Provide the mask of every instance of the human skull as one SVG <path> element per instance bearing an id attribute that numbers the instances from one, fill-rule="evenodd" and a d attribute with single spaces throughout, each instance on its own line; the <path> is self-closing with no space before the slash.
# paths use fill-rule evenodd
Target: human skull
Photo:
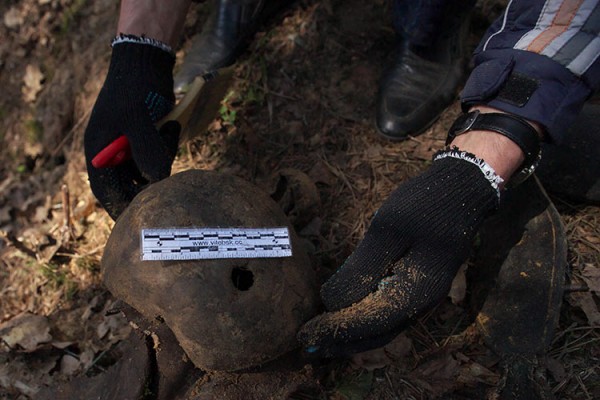
<path id="1" fill-rule="evenodd" d="M 308 258 L 286 216 L 269 196 L 253 185 L 239 178 L 211 171 L 189 170 L 172 176 L 152 185 L 140 193 L 118 219 L 107 243 L 101 263 L 104 283 L 112 293 L 132 306 L 149 319 L 163 319 L 173 332 L 184 350 L 197 367 L 206 370 L 233 371 L 261 364 L 289 351 L 297 345 L 295 335 L 301 325 L 316 314 L 318 299 L 316 279 Z M 141 228 L 189 228 L 193 227 L 226 228 L 238 227 L 255 228 L 288 226 L 293 256 L 283 258 L 260 258 L 163 261 L 141 261 Z"/>

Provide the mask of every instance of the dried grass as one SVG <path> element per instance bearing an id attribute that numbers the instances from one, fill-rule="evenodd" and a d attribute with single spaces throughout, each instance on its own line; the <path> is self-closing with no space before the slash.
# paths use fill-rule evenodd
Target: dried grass
<path id="1" fill-rule="evenodd" d="M 365 15 L 366 21 L 356 21 L 378 28 L 364 33 L 361 38 L 351 37 L 332 15 L 351 12 L 336 4 L 335 13 L 330 13 L 331 3 L 301 2 L 281 23 L 258 37 L 236 69 L 236 81 L 226 104 L 226 112 L 235 111 L 235 121 L 216 120 L 207 133 L 184 146 L 173 167 L 174 172 L 195 168 L 232 173 L 266 187 L 273 172 L 286 167 L 297 168 L 314 178 L 322 198 L 320 217 L 323 222 L 316 251 L 319 269 L 326 275 L 341 264 L 363 236 L 375 211 L 398 185 L 426 168 L 433 152 L 443 144 L 447 129 L 460 111 L 457 103 L 451 106 L 425 134 L 399 143 L 391 143 L 380 138 L 373 127 L 375 89 L 385 53 L 391 46 L 391 33 L 384 28 L 382 12 Z M 32 181 L 20 186 L 23 196 L 27 199 L 27 185 L 45 188 L 41 197 L 12 222 L 14 236 L 29 252 L 20 250 L 8 241 L 0 249 L 0 323 L 26 311 L 41 315 L 51 315 L 89 301 L 86 295 L 100 287 L 99 265 L 103 247 L 114 224 L 97 205 L 88 187 L 81 150 L 84 122 L 101 83 L 102 73 L 85 83 L 86 92 L 78 96 L 74 126 L 68 134 L 74 138 L 59 145 L 70 146 L 67 171 L 52 183 Z M 476 334 L 465 328 L 468 322 L 462 309 L 442 306 L 429 313 L 407 332 L 414 344 L 410 355 L 400 363 L 391 364 L 372 379 L 379 399 L 397 398 L 420 399 L 433 395 L 425 374 L 409 374 L 430 359 L 439 358 L 440 368 L 449 360 L 444 352 L 451 347 L 451 355 L 464 368 L 480 365 L 493 372 L 498 370 L 497 360 L 482 346 Z M 563 304 L 560 326 L 549 354 L 566 371 L 563 377 L 552 382 L 555 395 L 560 398 L 600 398 L 598 329 L 589 325 L 584 314 L 566 300 Z M 570 289 L 586 290 L 581 272 L 586 264 L 600 266 L 600 211 L 598 207 L 574 205 L 563 199 L 553 198 L 563 217 L 569 245 Z M 56 189 L 63 183 L 68 186 L 76 240 L 65 241 L 52 258 L 46 261 L 39 241 L 45 238 L 59 241 L 65 218 L 61 197 Z M 332 370 L 330 378 L 333 382 L 350 373 L 344 365 Z M 9 177 L 3 191 L 15 187 L 16 178 Z M 492 10 L 497 2 L 483 2 L 484 9 Z M 102 72 L 106 65 L 105 59 L 95 70 Z M 42 217 L 34 221 L 36 209 Z M 330 396 L 336 396 L 333 383 Z M 193 24 L 187 23 L 188 36 Z"/>

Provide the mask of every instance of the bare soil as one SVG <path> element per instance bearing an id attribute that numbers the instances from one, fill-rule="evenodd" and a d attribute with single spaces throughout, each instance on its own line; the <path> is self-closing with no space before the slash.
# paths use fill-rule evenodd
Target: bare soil
<path id="1" fill-rule="evenodd" d="M 44 387 L 52 387 L 81 376 L 100 376 L 119 360 L 118 346 L 132 331 L 126 319 L 115 310 L 115 300 L 101 284 L 99 262 L 113 223 L 89 191 L 82 149 L 83 131 L 107 70 L 110 53 L 109 43 L 116 30 L 118 2 L 107 0 L 22 0 L 0 2 L 0 123 L 0 231 L 0 399 L 30 399 Z M 321 201 L 319 212 L 295 226 L 307 243 L 318 275 L 323 281 L 343 262 L 363 235 L 373 213 L 396 186 L 426 168 L 434 151 L 443 146 L 446 130 L 460 111 L 458 104 L 451 105 L 425 134 L 396 144 L 379 138 L 374 127 L 376 85 L 395 43 L 387 1 L 299 0 L 258 33 L 236 67 L 236 80 L 209 132 L 182 147 L 174 166 L 174 172 L 193 168 L 216 170 L 236 175 L 270 191 L 274 172 L 290 168 L 306 172 L 318 189 Z M 292 395 L 299 399 L 491 398 L 502 377 L 501 360 L 482 344 L 464 295 L 470 286 L 461 272 L 448 299 L 384 348 L 348 359 L 317 363 L 310 371 L 317 386 Z M 552 196 L 567 232 L 569 248 L 567 286 L 555 339 L 540 369 L 546 375 L 553 394 L 560 399 L 600 399 L 598 308 L 600 285 L 600 208 Z M 475 11 L 469 44 L 472 48 L 501 9 L 499 2 L 482 0 Z M 177 62 L 182 60 L 193 36 L 200 28 L 208 6 L 194 3 L 187 20 Z"/>

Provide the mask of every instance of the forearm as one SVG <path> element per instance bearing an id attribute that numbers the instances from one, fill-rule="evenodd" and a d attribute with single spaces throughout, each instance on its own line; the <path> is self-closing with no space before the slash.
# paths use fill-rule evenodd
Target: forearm
<path id="1" fill-rule="evenodd" d="M 144 36 L 164 42 L 173 48 L 177 47 L 182 31 L 186 14 L 192 0 L 121 0 L 121 6 L 117 34 L 130 34 L 140 36 Z"/>
<path id="2" fill-rule="evenodd" d="M 517 144 L 503 135 L 492 131 L 482 131 L 474 130 L 458 136 L 452 141 L 451 145 L 458 147 L 459 149 L 473 154 L 479 158 L 485 160 L 504 181 L 500 186 L 503 187 L 509 180 L 512 175 L 519 170 L 525 159 L 524 153 Z M 470 111 L 478 110 L 482 113 L 498 112 L 502 113 L 503 111 L 486 106 L 475 106 L 470 109 Z M 534 122 L 528 121 L 536 130 L 541 137 L 543 132 L 541 126 Z"/>

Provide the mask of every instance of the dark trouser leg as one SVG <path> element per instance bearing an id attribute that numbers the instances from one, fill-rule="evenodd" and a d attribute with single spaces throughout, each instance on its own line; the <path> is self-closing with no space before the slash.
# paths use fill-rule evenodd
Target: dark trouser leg
<path id="1" fill-rule="evenodd" d="M 377 126 L 382 135 L 393 140 L 405 139 L 409 135 L 418 135 L 428 128 L 438 117 L 443 110 L 455 99 L 458 86 L 463 77 L 468 20 L 474 1 L 456 2 L 444 0 L 394 0 L 394 26 L 398 35 L 397 54 L 394 62 L 384 74 L 381 80 L 378 97 Z"/>

